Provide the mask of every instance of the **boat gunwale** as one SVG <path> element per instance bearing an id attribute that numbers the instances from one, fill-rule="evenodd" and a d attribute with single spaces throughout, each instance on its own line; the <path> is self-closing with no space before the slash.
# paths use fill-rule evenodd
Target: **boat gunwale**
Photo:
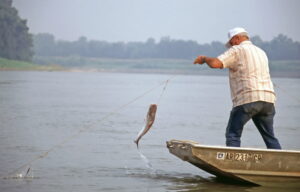
<path id="1" fill-rule="evenodd" d="M 223 149 L 238 150 L 236 151 L 241 150 L 257 151 L 272 152 L 280 152 L 299 153 L 300 155 L 300 151 L 294 150 L 276 149 L 264 149 L 260 148 L 242 147 L 230 147 L 226 146 L 210 145 L 204 145 L 200 144 L 197 142 L 192 141 L 188 140 L 171 140 L 167 142 L 175 142 L 179 143 L 192 145 L 194 147 L 208 148 L 215 149 Z"/>
<path id="2" fill-rule="evenodd" d="M 252 148 L 236 147 L 217 146 L 209 145 L 205 145 L 197 144 L 182 142 L 183 143 L 189 144 L 193 146 L 193 147 L 200 148 L 218 149 L 223 149 L 227 150 L 226 149 L 239 151 L 243 150 L 241 151 L 258 151 L 269 152 L 273 152 L 290 153 L 296 153 L 300 154 L 300 151 L 292 150 L 284 150 L 272 149 L 268 149 Z"/>

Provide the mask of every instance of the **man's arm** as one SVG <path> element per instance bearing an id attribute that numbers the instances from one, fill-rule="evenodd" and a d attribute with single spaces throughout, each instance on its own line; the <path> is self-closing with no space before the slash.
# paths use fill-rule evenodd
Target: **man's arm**
<path id="1" fill-rule="evenodd" d="M 217 58 L 202 56 L 203 55 L 199 56 L 194 60 L 194 64 L 202 64 L 207 63 L 208 66 L 212 68 L 218 68 L 222 69 L 223 67 L 223 63 Z"/>

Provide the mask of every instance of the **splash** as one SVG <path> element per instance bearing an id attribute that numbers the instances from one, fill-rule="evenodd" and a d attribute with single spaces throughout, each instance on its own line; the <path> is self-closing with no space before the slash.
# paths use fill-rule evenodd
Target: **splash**
<path id="1" fill-rule="evenodd" d="M 33 179 L 34 177 L 33 172 L 30 166 L 28 166 L 20 172 L 14 174 L 8 177 L 4 177 L 4 179 Z"/>
<path id="2" fill-rule="evenodd" d="M 152 171 L 151 172 L 152 174 L 156 174 L 156 170 L 154 169 L 152 165 L 148 159 L 140 150 L 139 148 L 138 151 L 138 152 L 141 158 L 145 164 L 148 169 Z"/>

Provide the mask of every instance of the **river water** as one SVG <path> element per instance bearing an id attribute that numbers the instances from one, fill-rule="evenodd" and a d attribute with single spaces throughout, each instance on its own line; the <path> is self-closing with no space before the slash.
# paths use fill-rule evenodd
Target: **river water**
<path id="1" fill-rule="evenodd" d="M 130 192 L 139 191 L 250 191 L 256 192 L 269 190 L 276 191 L 283 191 L 283 189 L 275 188 L 240 186 L 221 183 L 216 181 L 215 177 L 183 161 L 169 153 L 165 141 L 173 139 L 193 140 L 203 144 L 216 145 L 224 145 L 225 141 L 224 134 L 231 107 L 228 78 L 224 76 L 168 75 L 156 74 L 65 72 L 0 72 L 0 176 L 0 191 L 29 191 L 33 192 L 82 191 L 126 191 Z M 283 148 L 300 150 L 300 79 L 278 78 L 273 78 L 273 82 L 278 86 L 276 90 L 277 96 L 275 123 L 275 133 L 279 139 Z M 155 124 L 146 136 L 140 141 L 140 149 L 152 165 L 153 169 L 149 169 L 139 154 L 133 141 L 143 125 L 149 104 L 159 102 Z M 245 127 L 242 138 L 242 146 L 266 148 L 263 141 L 253 123 L 249 122 Z M 17 174 L 24 173 L 30 168 L 27 179 L 2 179 Z M 157 86 L 172 77 L 163 93 L 163 86 Z M 143 94 L 154 87 L 153 91 Z M 23 169 L 15 170 L 23 165 Z"/>

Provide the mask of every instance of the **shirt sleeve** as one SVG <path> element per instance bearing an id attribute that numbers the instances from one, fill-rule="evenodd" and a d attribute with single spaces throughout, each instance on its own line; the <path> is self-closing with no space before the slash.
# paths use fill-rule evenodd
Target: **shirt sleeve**
<path id="1" fill-rule="evenodd" d="M 229 49 L 222 54 L 217 57 L 222 63 L 223 64 L 223 68 L 229 68 L 233 69 L 237 63 L 237 50 L 233 48 L 231 48 Z"/>

